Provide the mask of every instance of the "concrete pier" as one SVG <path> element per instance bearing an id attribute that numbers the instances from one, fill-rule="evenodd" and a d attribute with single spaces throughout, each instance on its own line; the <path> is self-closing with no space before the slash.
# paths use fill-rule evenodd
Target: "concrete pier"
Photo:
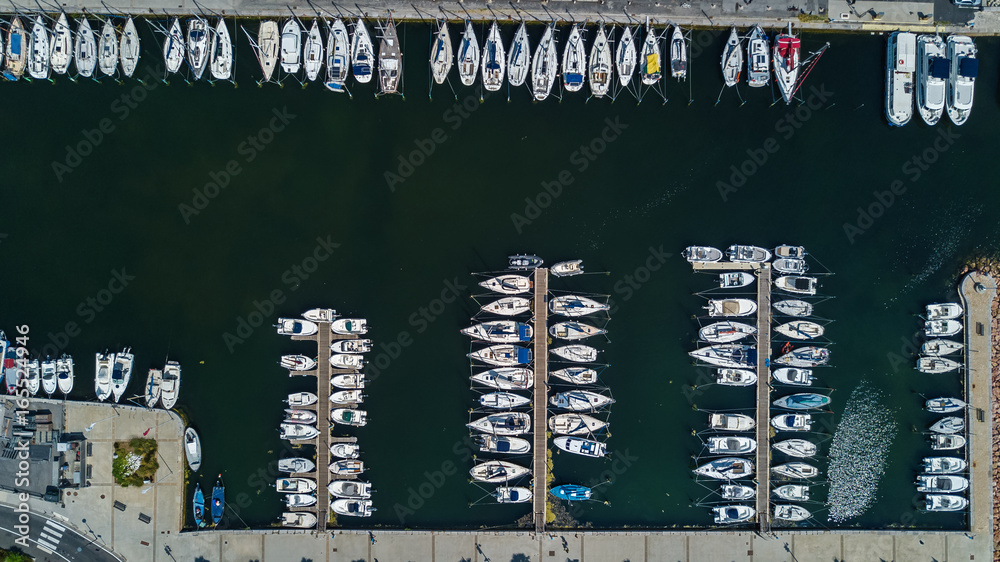
<path id="1" fill-rule="evenodd" d="M 757 337 L 757 399 L 756 412 L 757 434 L 756 478 L 757 486 L 756 504 L 757 518 L 761 533 L 770 532 L 770 510 L 769 506 L 770 490 L 769 478 L 770 474 L 770 388 L 771 326 L 771 267 L 769 263 L 764 263 L 757 270 L 757 328 L 758 332 Z"/>
<path id="2" fill-rule="evenodd" d="M 544 533 L 547 514 L 547 411 L 548 387 L 547 383 L 548 369 L 548 331 L 547 327 L 548 305 L 548 268 L 539 268 L 534 271 L 534 313 L 533 320 L 534 342 L 534 371 L 533 470 L 533 514 L 536 533 Z"/>

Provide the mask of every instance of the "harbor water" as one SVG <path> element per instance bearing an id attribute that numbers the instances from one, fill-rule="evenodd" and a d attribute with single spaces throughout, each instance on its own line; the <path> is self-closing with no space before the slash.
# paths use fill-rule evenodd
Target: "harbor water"
<path id="1" fill-rule="evenodd" d="M 955 297 L 956 272 L 969 256 L 1000 249 L 998 161 L 994 159 L 1000 41 L 978 39 L 981 70 L 968 124 L 888 128 L 884 116 L 884 36 L 805 34 L 804 50 L 832 46 L 806 81 L 800 105 L 773 104 L 770 89 L 723 91 L 718 61 L 727 32 L 694 31 L 690 83 L 668 82 L 665 101 L 650 91 L 639 105 L 625 92 L 613 103 L 576 94 L 533 104 L 526 88 L 483 96 L 478 88 L 436 87 L 428 101 L 429 26 L 403 25 L 406 97 L 374 98 L 374 86 L 352 86 L 353 99 L 292 81 L 256 88 L 259 71 L 241 32 L 238 38 L 238 86 L 158 82 L 161 59 L 147 27 L 139 73 L 155 70 L 145 82 L 0 83 L 7 110 L 0 249 L 7 273 L 0 301 L 4 330 L 27 324 L 34 352 L 73 355 L 78 369 L 73 399 L 93 400 L 93 353 L 131 345 L 137 368 L 129 394 L 139 394 L 146 370 L 171 358 L 184 366 L 179 408 L 201 435 L 205 460 L 191 480 L 206 488 L 222 472 L 231 506 L 223 527 L 272 525 L 284 507 L 273 489 L 274 461 L 286 452 L 277 432 L 286 393 L 314 388 L 312 380 L 292 379 L 277 364 L 280 354 L 316 350 L 274 334 L 275 318 L 320 306 L 368 318 L 374 343 L 365 405 L 371 422 L 356 431 L 374 489 L 375 517 L 340 525 L 422 528 L 510 527 L 531 508 L 481 501 L 486 492 L 470 483 L 468 341 L 458 333 L 475 311 L 475 272 L 501 269 L 509 253 L 534 252 L 551 262 L 580 258 L 591 275 L 560 281 L 561 288 L 609 294 L 614 302 L 609 342 L 599 343 L 613 395 L 608 459 L 594 460 L 553 452 L 555 483 L 598 484 L 594 500 L 571 511 L 577 522 L 597 528 L 677 528 L 710 526 L 712 512 L 696 505 L 711 493 L 691 478 L 708 410 L 753 408 L 753 390 L 703 386 L 687 354 L 695 345 L 703 290 L 713 287 L 713 276 L 693 273 L 679 253 L 688 244 L 801 244 L 835 276 L 821 278 L 821 293 L 834 298 L 817 304 L 816 315 L 831 319 L 832 367 L 817 370 L 822 385 L 834 388 L 831 414 L 819 414 L 814 437 L 825 456 L 852 391 L 864 382 L 895 424 L 883 471 L 869 483 L 878 499 L 862 513 L 839 523 L 827 519 L 825 487 L 813 487 L 812 526 L 962 528 L 962 515 L 918 513 L 922 501 L 913 484 L 922 458 L 930 454 L 923 431 L 934 418 L 921 409 L 924 397 L 960 396 L 958 375 L 920 375 L 910 357 L 924 304 Z"/>

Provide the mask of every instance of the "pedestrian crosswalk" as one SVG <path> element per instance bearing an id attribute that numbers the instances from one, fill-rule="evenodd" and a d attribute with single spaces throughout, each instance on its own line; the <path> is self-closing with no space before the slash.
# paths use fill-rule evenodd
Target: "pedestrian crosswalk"
<path id="1" fill-rule="evenodd" d="M 51 554 L 55 552 L 66 528 L 51 520 L 47 520 L 36 542 L 39 549 L 47 553 Z"/>

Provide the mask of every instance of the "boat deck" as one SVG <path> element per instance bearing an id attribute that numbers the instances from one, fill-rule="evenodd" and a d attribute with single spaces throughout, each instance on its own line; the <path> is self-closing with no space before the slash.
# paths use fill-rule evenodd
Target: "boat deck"
<path id="1" fill-rule="evenodd" d="M 548 268 L 538 268 L 534 274 L 534 315 L 533 319 L 534 341 L 534 389 L 533 460 L 533 514 L 536 533 L 542 533 L 545 529 L 547 510 L 547 414 L 548 334 L 547 325 L 548 307 L 547 303 L 548 287 Z"/>
<path id="2" fill-rule="evenodd" d="M 757 368 L 757 405 L 756 412 L 757 436 L 756 480 L 757 484 L 756 509 L 760 532 L 767 533 L 770 529 L 770 513 L 769 508 L 770 486 L 769 482 L 770 472 L 770 445 L 769 441 L 770 425 L 770 367 L 771 345 L 771 269 L 770 264 L 764 264 L 758 271 L 757 290 L 758 309 L 757 318 L 758 337 Z"/>

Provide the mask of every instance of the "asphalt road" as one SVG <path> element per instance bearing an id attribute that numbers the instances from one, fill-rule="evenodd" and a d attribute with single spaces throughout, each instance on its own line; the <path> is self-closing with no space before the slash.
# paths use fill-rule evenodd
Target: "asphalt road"
<path id="1" fill-rule="evenodd" d="M 107 551 L 99 538 L 90 534 L 81 534 L 57 520 L 46 518 L 34 512 L 30 513 L 28 540 L 28 548 L 24 548 L 14 542 L 21 534 L 13 528 L 18 524 L 18 515 L 12 506 L 0 505 L 0 547 L 7 549 L 17 548 L 31 556 L 37 561 L 56 562 L 78 561 L 93 562 L 118 562 L 119 558 Z M 41 501 L 36 498 L 31 501 Z"/>

